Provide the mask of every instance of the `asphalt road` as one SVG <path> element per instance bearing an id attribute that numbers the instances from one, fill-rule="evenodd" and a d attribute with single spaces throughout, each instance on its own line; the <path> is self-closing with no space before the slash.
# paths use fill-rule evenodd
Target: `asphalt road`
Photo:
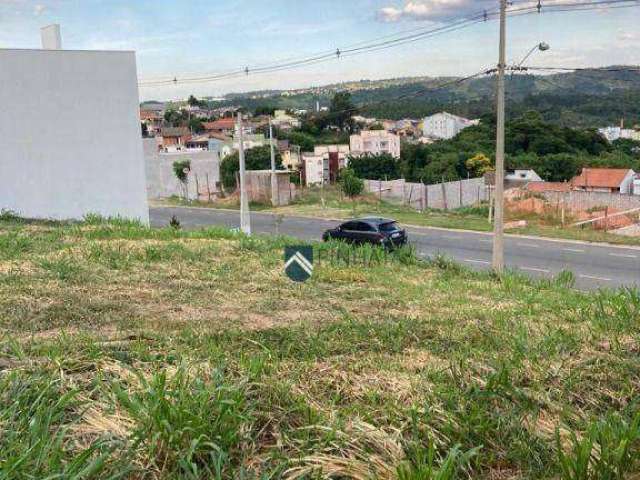
<path id="1" fill-rule="evenodd" d="M 598 244 L 526 237 L 507 236 L 505 243 L 505 261 L 508 268 L 517 269 L 532 276 L 541 277 L 550 277 L 564 270 L 572 271 L 576 278 L 576 287 L 587 290 L 625 286 L 640 286 L 640 248 L 611 246 Z M 490 269 L 492 253 L 492 234 L 421 227 L 417 228 L 407 228 L 411 242 L 422 256 L 444 254 L 475 269 Z M 319 240 L 324 230 L 339 225 L 338 221 L 300 217 L 284 217 L 279 227 L 274 215 L 262 213 L 252 213 L 251 217 L 253 233 L 272 234 L 278 229 L 279 233 L 307 240 Z M 215 225 L 234 227 L 239 226 L 239 213 L 231 211 L 190 208 L 156 207 L 150 209 L 151 224 L 158 227 L 167 225 L 174 214 L 185 228 L 197 228 Z"/>

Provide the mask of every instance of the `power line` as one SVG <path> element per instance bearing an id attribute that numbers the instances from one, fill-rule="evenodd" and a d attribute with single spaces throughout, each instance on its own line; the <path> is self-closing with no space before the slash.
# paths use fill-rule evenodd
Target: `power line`
<path id="1" fill-rule="evenodd" d="M 342 49 L 338 48 L 334 51 L 325 51 L 319 54 L 304 58 L 293 59 L 282 63 L 272 62 L 253 67 L 246 67 L 217 74 L 178 79 L 177 76 L 171 79 L 143 82 L 138 83 L 140 87 L 146 87 L 183 84 L 203 83 L 235 78 L 252 74 L 270 73 L 297 68 L 378 51 L 418 41 L 438 35 L 455 31 L 494 19 L 498 12 L 485 10 L 480 13 L 454 21 L 449 24 L 432 29 L 415 29 L 385 36 L 368 42 L 364 41 Z M 586 2 L 564 2 L 552 3 L 539 1 L 537 5 L 533 5 L 529 0 L 521 0 L 511 4 L 526 4 L 522 7 L 510 9 L 509 16 L 515 16 L 576 10 L 583 11 L 589 9 L 599 9 L 603 6 L 610 8 L 634 7 L 640 5 L 640 0 L 594 0 Z"/>

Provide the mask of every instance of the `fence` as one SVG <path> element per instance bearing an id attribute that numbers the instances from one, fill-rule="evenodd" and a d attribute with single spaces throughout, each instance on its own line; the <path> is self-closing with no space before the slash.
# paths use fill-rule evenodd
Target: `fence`
<path id="1" fill-rule="evenodd" d="M 154 139 L 144 139 L 143 143 L 144 149 L 148 198 L 152 199 L 176 196 L 184 197 L 185 192 L 190 200 L 201 199 L 207 199 L 218 192 L 220 177 L 218 153 L 205 151 L 201 152 L 187 152 L 176 154 L 169 154 L 159 153 Z M 188 177 L 186 188 L 176 178 L 173 168 L 173 163 L 179 160 L 189 160 L 191 165 L 191 171 Z"/>
<path id="2" fill-rule="evenodd" d="M 380 199 L 395 203 L 400 203 L 422 211 L 427 208 L 440 209 L 452 209 L 480 204 L 478 203 L 488 200 L 488 191 L 483 178 L 475 178 L 473 179 L 442 183 L 431 185 L 425 185 L 421 183 L 409 183 L 404 180 L 381 181 L 375 180 L 365 180 L 365 188 L 367 192 L 378 195 Z"/>
<path id="3" fill-rule="evenodd" d="M 640 196 L 615 193 L 576 191 L 570 191 L 568 192 L 542 192 L 541 194 L 549 203 L 560 207 L 564 206 L 567 210 L 575 212 L 584 211 L 594 208 L 601 207 L 608 207 L 617 211 L 624 211 L 636 208 L 640 208 Z"/>

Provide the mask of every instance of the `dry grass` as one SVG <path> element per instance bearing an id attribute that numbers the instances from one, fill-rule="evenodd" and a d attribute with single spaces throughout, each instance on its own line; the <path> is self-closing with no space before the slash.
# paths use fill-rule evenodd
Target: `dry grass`
<path id="1" fill-rule="evenodd" d="M 631 420 L 637 412 L 640 295 L 633 291 L 584 294 L 550 283 L 537 284 L 518 277 L 506 277 L 502 283 L 444 262 L 429 265 L 393 258 L 385 265 L 361 266 L 319 265 L 311 282 L 293 285 L 282 273 L 282 240 L 239 237 L 222 230 L 191 232 L 148 230 L 131 224 L 31 225 L 4 221 L 0 228 L 0 425 L 15 436 L 0 437 L 0 473 L 22 457 L 14 472 L 84 478 L 70 472 L 77 454 L 92 452 L 77 464 L 98 469 L 97 479 L 119 473 L 128 478 L 389 478 L 425 478 L 430 459 L 436 471 L 455 461 L 455 476 L 478 478 L 556 478 L 560 473 L 556 437 L 562 451 L 570 453 L 595 421 L 609 421 L 612 414 Z M 60 450 L 39 450 L 30 439 L 39 421 L 45 436 L 60 436 Z M 59 413 L 54 413 L 57 399 L 64 398 Z"/>

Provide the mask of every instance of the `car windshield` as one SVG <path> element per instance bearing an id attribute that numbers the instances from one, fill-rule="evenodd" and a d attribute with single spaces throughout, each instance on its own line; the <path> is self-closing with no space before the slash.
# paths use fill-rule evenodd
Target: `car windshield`
<path id="1" fill-rule="evenodd" d="M 397 222 L 390 222 L 388 223 L 380 224 L 378 229 L 382 232 L 390 232 L 394 231 L 399 230 L 399 226 Z"/>

